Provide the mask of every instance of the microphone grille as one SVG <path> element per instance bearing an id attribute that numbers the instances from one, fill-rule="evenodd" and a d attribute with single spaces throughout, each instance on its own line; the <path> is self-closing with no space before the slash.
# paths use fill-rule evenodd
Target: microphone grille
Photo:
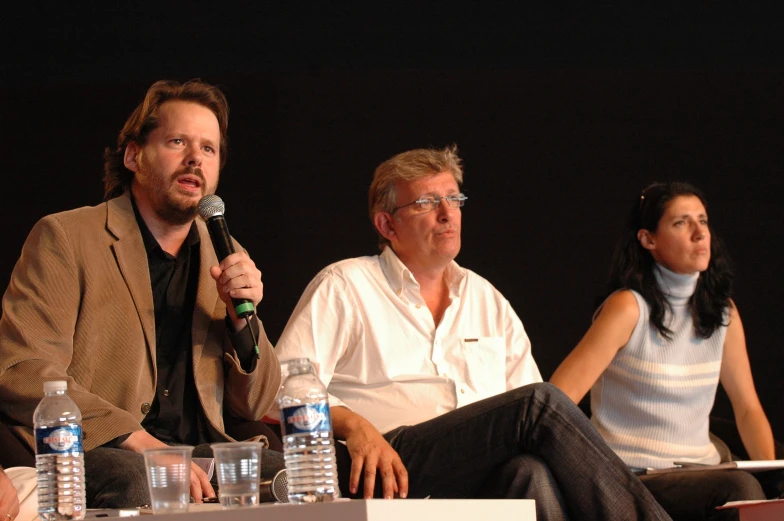
<path id="1" fill-rule="evenodd" d="M 219 196 L 213 194 L 205 196 L 199 201 L 198 206 L 199 213 L 202 219 L 207 220 L 217 215 L 223 215 L 225 211 L 225 204 Z"/>
<path id="2" fill-rule="evenodd" d="M 278 502 L 285 503 L 289 503 L 288 492 L 288 482 L 286 469 L 281 469 L 274 477 L 272 481 L 272 495 Z"/>

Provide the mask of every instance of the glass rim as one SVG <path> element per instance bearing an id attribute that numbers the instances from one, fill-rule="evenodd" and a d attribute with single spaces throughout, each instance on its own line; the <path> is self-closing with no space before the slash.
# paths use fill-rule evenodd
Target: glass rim
<path id="1" fill-rule="evenodd" d="M 151 453 L 186 452 L 190 454 L 194 450 L 194 446 L 182 445 L 177 446 L 159 447 L 149 448 L 143 449 L 143 453 L 146 454 Z"/>
<path id="2" fill-rule="evenodd" d="M 262 442 L 250 441 L 237 441 L 233 442 L 225 442 L 213 443 L 209 445 L 214 452 L 215 449 L 222 450 L 220 449 L 241 448 L 262 448 L 263 446 Z"/>

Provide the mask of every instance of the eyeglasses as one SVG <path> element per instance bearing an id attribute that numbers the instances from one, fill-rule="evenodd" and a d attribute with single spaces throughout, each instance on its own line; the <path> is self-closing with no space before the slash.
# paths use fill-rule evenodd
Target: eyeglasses
<path id="1" fill-rule="evenodd" d="M 392 211 L 393 215 L 399 209 L 412 205 L 418 205 L 418 209 L 422 211 L 430 211 L 435 209 L 440 205 L 442 200 L 445 200 L 448 206 L 452 208 L 458 208 L 464 206 L 467 197 L 462 193 L 440 197 L 430 196 L 426 197 L 422 197 L 410 203 L 396 207 Z"/>

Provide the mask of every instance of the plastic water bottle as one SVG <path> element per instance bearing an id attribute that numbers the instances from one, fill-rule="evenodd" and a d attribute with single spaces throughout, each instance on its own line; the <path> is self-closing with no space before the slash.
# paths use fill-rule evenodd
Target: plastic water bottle
<path id="1" fill-rule="evenodd" d="M 67 394 L 67 381 L 50 381 L 43 384 L 44 396 L 34 412 L 34 422 L 36 442 L 36 458 L 38 493 L 38 514 L 43 521 L 76 520 L 84 518 L 86 504 L 84 474 L 84 459 L 82 445 L 82 416 L 77 406 Z"/>
<path id="2" fill-rule="evenodd" d="M 307 358 L 288 361 L 288 375 L 281 388 L 279 396 L 279 403 L 284 446 L 284 455 L 288 481 L 288 494 L 290 503 L 305 503 L 330 502 L 340 497 L 331 420 L 326 388 L 316 375 L 311 363 Z"/>

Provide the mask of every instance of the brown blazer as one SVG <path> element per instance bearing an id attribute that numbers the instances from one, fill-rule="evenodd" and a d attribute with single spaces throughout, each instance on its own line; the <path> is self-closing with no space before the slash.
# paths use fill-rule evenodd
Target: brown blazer
<path id="1" fill-rule="evenodd" d="M 25 243 L 2 302 L 3 312 L 0 322 L 0 412 L 26 442 L 34 448 L 33 412 L 42 396 L 42 382 L 57 379 L 68 380 L 68 391 L 82 412 L 85 450 L 98 447 L 118 436 L 142 429 L 140 424 L 155 396 L 156 379 L 154 309 L 146 250 L 127 194 L 94 207 L 85 207 L 44 217 L 35 225 Z M 208 268 L 218 263 L 204 222 L 196 220 L 200 238 L 200 273 L 192 326 L 193 360 L 196 386 L 202 407 L 218 441 L 230 440 L 222 424 L 224 406 L 236 417 L 258 421 L 272 405 L 281 380 L 278 360 L 261 326 L 258 342 L 261 355 L 250 375 L 242 370 L 227 334 L 224 319 L 226 312 Z"/>

